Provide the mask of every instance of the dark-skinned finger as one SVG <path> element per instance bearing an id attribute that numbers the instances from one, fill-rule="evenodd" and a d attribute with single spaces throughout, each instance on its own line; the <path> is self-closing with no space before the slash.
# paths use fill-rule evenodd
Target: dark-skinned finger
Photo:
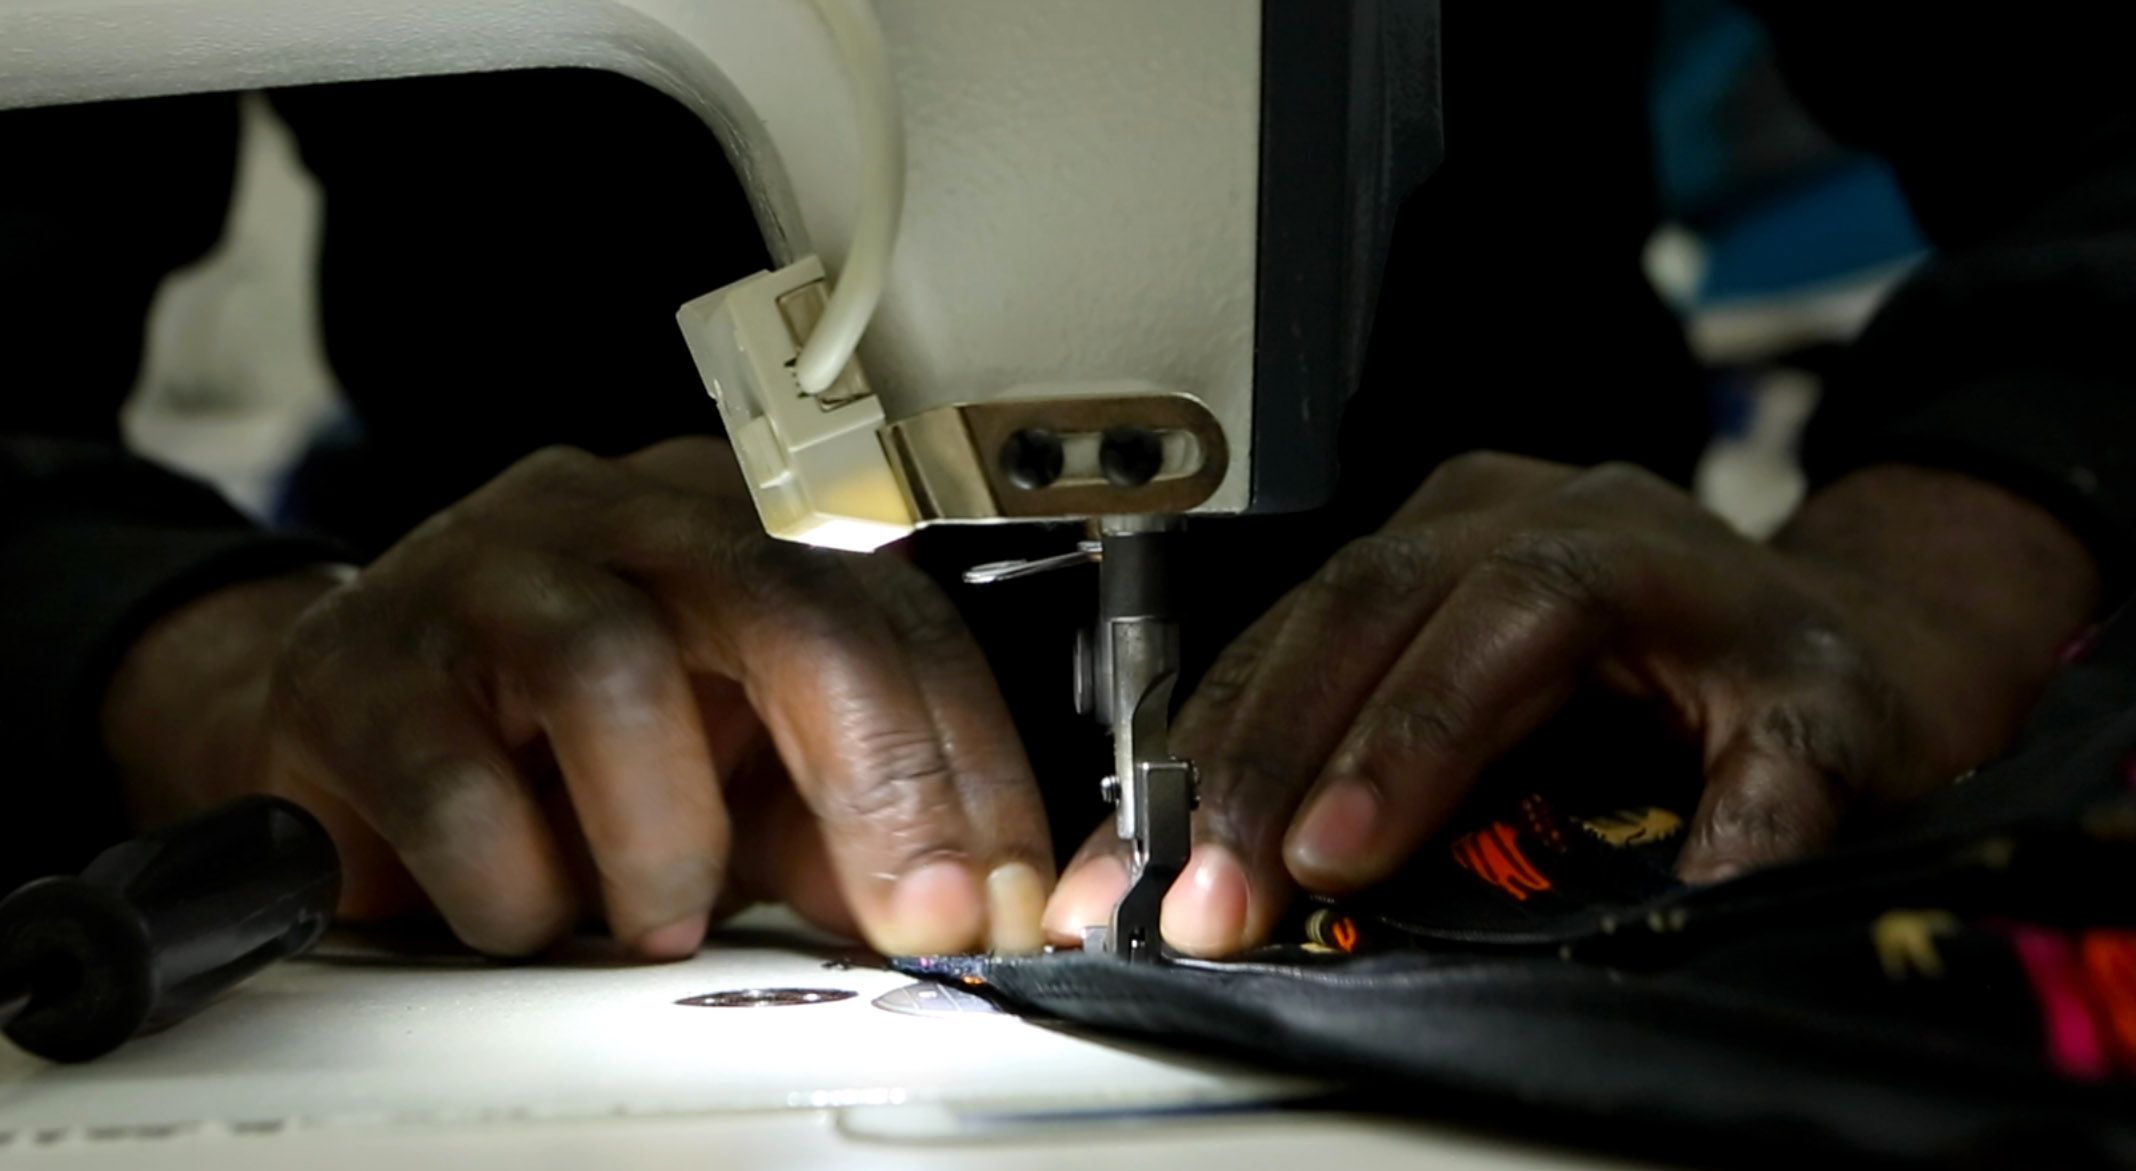
<path id="1" fill-rule="evenodd" d="M 1044 911 L 1043 928 L 1047 941 L 1057 946 L 1080 946 L 1085 929 L 1109 925 L 1113 910 L 1129 888 L 1130 845 L 1117 835 L 1113 819 L 1109 816 L 1089 837 L 1067 865 Z"/>
<path id="2" fill-rule="evenodd" d="M 1287 593 L 1224 648 L 1181 705 L 1170 729 L 1174 742 L 1183 749 L 1214 739 L 1227 726 L 1239 700 L 1245 695 L 1305 591 L 1300 586 Z"/>
<path id="3" fill-rule="evenodd" d="M 610 930 L 650 959 L 693 955 L 702 940 L 729 854 L 730 828 L 690 679 L 657 609 L 643 593 L 599 568 L 568 563 L 503 559 L 489 572 L 469 575 L 462 617 L 487 659 L 502 664 L 505 678 L 543 733 L 557 761 L 596 869 Z"/>
<path id="4" fill-rule="evenodd" d="M 1500 508 L 1548 494 L 1578 476 L 1582 469 L 1523 456 L 1491 451 L 1479 451 L 1458 455 L 1441 462 L 1396 512 L 1386 527 L 1393 529 L 1409 527 L 1463 513 Z"/>
<path id="5" fill-rule="evenodd" d="M 688 671 L 734 678 L 762 722 L 797 788 L 822 821 L 837 875 L 868 940 L 880 949 L 900 953 L 967 950 L 985 938 L 986 906 L 973 831 L 964 814 L 955 761 L 946 750 L 895 632 L 852 568 L 854 558 L 768 539 L 746 500 L 708 494 L 697 480 L 709 474 L 693 462 L 699 444 L 710 461 L 720 445 L 712 441 L 684 441 L 640 453 L 630 465 L 561 450 L 544 454 L 522 475 L 573 493 L 583 507 L 548 534 L 646 590 L 675 634 Z"/>
<path id="6" fill-rule="evenodd" d="M 1842 818 L 1853 802 L 1854 786 L 1849 778 L 1844 713 L 1820 711 L 1818 706 L 1779 703 L 1762 710 L 1725 741 L 1707 764 L 1705 788 L 1677 863 L 1678 875 L 1688 883 L 1710 883 L 1824 850 L 1835 839 Z"/>
<path id="7" fill-rule="evenodd" d="M 1465 534 L 1456 522 L 1414 532 L 1376 535 L 1350 544 L 1298 591 L 1277 631 L 1251 663 L 1251 678 L 1230 697 L 1228 712 L 1198 698 L 1179 748 L 1200 768 L 1202 804 L 1196 815 L 1194 855 L 1165 902 L 1164 935 L 1175 948 L 1197 955 L 1222 955 L 1266 936 L 1293 892 L 1281 855 L 1282 836 L 1299 802 L 1385 673 L 1458 580 L 1466 557 Z"/>
<path id="8" fill-rule="evenodd" d="M 748 823 L 753 830 L 740 844 L 736 862 L 746 876 L 743 892 L 754 892 L 755 899 L 781 902 L 815 927 L 853 939 L 864 934 L 843 892 L 820 824 L 807 804 L 783 777 L 751 809 Z M 745 904 L 737 902 L 721 910 L 738 910 Z"/>
<path id="9" fill-rule="evenodd" d="M 698 436 L 666 440 L 621 458 L 623 465 L 676 488 L 712 497 L 739 500 L 749 500 L 747 485 L 729 444 L 721 438 Z"/>
<path id="10" fill-rule="evenodd" d="M 383 923 L 431 910 L 431 901 L 389 844 L 342 794 L 340 784 L 327 777 L 307 753 L 293 751 L 278 738 L 271 738 L 265 752 L 266 791 L 298 803 L 315 816 L 328 833 L 340 861 L 343 878 L 341 894 L 333 915 L 338 920 L 356 923 Z"/>
<path id="11" fill-rule="evenodd" d="M 1043 924 L 1046 939 L 1057 946 L 1078 945 L 1086 928 L 1107 925 L 1112 909 L 1128 889 L 1130 844 L 1118 836 L 1110 816 L 1092 834 L 1067 865 L 1045 909 Z M 1175 750 L 1192 760 L 1196 744 L 1211 742 L 1258 671 L 1260 663 L 1297 601 L 1295 590 L 1262 615 L 1224 649 L 1183 706 L 1171 729 Z"/>
<path id="12" fill-rule="evenodd" d="M 900 561 L 869 557 L 857 567 L 903 645 L 907 667 L 917 681 L 962 799 L 977 858 L 984 867 L 988 910 L 987 947 L 996 952 L 1031 952 L 1044 945 L 1040 919 L 1053 883 L 1050 834 L 1034 774 L 990 668 L 953 606 L 922 574 Z"/>
<path id="13" fill-rule="evenodd" d="M 1484 768 L 1539 727 L 1572 695 L 1615 624 L 1608 569 L 1579 539 L 1531 538 L 1507 545 L 1470 574 L 1433 616 L 1368 702 L 1313 790 L 1285 844 L 1289 870 L 1306 888 L 1330 893 L 1356 890 L 1389 876 L 1452 812 Z"/>
<path id="14" fill-rule="evenodd" d="M 964 813 L 961 787 L 916 682 L 905 669 L 891 634 L 864 627 L 811 643 L 779 639 L 768 645 L 745 681 L 799 790 L 820 822 L 840 883 L 869 941 L 885 953 L 902 954 L 971 950 L 985 939 L 987 910 L 978 867 L 979 841 Z"/>
<path id="15" fill-rule="evenodd" d="M 403 864 L 464 943 L 489 954 L 519 956 L 538 951 L 570 931 L 578 915 L 575 893 L 545 818 L 483 713 L 456 681 L 435 672 L 408 672 L 375 661 L 345 672 L 305 664 L 301 679 L 278 689 L 284 727 L 291 729 L 282 746 L 297 771 L 345 799 L 396 852 Z"/>
<path id="16" fill-rule="evenodd" d="M 821 821 L 840 882 L 869 941 L 883 951 L 902 954 L 968 950 L 984 941 L 987 915 L 979 863 L 986 852 L 965 815 L 960 772 L 970 762 L 947 749 L 898 635 L 851 565 L 852 557 L 773 542 L 758 534 L 734 532 L 714 513 L 697 540 L 678 548 L 657 543 L 686 533 L 674 525 L 656 531 L 640 549 L 626 550 L 635 576 L 648 584 L 681 637 L 692 668 L 736 678 L 761 718 L 798 790 Z"/>

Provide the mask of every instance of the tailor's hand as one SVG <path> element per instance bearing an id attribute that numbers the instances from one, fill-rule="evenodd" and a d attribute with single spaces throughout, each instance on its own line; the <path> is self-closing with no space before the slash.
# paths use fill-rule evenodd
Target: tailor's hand
<path id="1" fill-rule="evenodd" d="M 2055 662 L 2057 649 L 2095 607 L 2100 586 L 2086 550 L 2044 511 L 1988 485 L 1952 474 L 1891 465 L 1860 471 L 1818 494 L 1771 545 L 1744 539 L 1666 482 L 1630 467 L 1575 468 L 1481 453 L 1444 464 L 1380 533 L 1354 542 L 1231 645 L 1179 714 L 1172 743 L 1202 771 L 1193 858 L 1162 909 L 1165 938 L 1190 954 L 1219 955 L 1262 941 L 1296 889 L 1348 893 L 1389 877 L 1445 822 L 1482 770 L 1592 683 L 1653 704 L 1703 750 L 1706 786 L 1678 865 L 1685 880 L 1710 881 L 1820 848 L 1852 805 L 1898 801 L 1940 785 L 2001 749 Z M 1110 825 L 1097 832 L 1068 869 L 1046 915 L 1048 935 L 1064 944 L 1107 916 L 1126 879 Z"/>
<path id="2" fill-rule="evenodd" d="M 300 574 L 213 593 L 164 619 L 134 646 L 106 694 L 105 734 L 139 815 L 155 821 L 244 790 L 264 789 L 295 797 L 326 819 L 345 855 L 345 914 L 370 919 L 421 906 L 410 875 L 464 941 L 489 953 L 523 955 L 553 942 L 581 917 L 580 886 L 595 884 L 611 930 L 648 958 L 694 953 L 711 917 L 771 897 L 891 953 L 1034 948 L 1053 864 L 1032 772 L 984 660 L 945 598 L 899 557 L 832 554 L 765 538 L 723 441 L 690 438 L 613 461 L 562 448 L 535 454 L 419 528 L 360 574 Z"/>

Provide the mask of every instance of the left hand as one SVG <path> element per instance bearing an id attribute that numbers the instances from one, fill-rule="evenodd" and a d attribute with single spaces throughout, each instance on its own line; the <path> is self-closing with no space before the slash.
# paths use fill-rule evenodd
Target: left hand
<path id="1" fill-rule="evenodd" d="M 686 436 L 616 459 L 560 448 L 533 454 L 419 526 L 364 569 L 339 575 L 308 572 L 230 584 L 175 606 L 135 639 L 106 688 L 104 736 L 135 817 L 160 823 L 238 792 L 274 791 L 307 805 L 334 835 L 343 860 L 342 916 L 375 921 L 433 905 L 468 945 L 495 955 L 528 955 L 547 948 L 597 908 L 616 937 L 649 960 L 694 955 L 709 924 L 764 898 L 892 954 L 974 949 L 1035 950 L 1052 859 L 1039 791 L 986 662 L 946 597 L 901 556 L 836 554 L 767 538 L 728 443 Z"/>
<path id="2" fill-rule="evenodd" d="M 1350 544 L 1227 649 L 1177 717 L 1173 743 L 1202 770 L 1193 859 L 1163 906 L 1166 940 L 1188 953 L 1217 956 L 1262 941 L 1298 887 L 1333 895 L 1387 879 L 1448 819 L 1483 769 L 1549 719 L 1587 683 L 1653 704 L 1702 749 L 1706 786 L 1678 864 L 1686 881 L 1710 881 L 1826 846 L 1850 806 L 1899 801 L 1934 788 L 2000 750 L 2098 588 L 2083 547 L 2036 507 L 1966 478 L 1904 467 L 1868 486 L 1873 508 L 1839 495 L 1841 521 L 1810 509 L 1773 545 L 1744 538 L 1661 478 L 1621 465 L 1584 469 L 1484 453 L 1444 464 L 1380 532 Z M 1046 915 L 1050 937 L 1071 943 L 1085 924 L 1103 922 L 1127 881 L 1120 843 L 1103 825 L 1070 866 Z M 1987 493 L 1977 516 L 1958 508 L 1948 547 L 1989 561 L 1979 595 L 1951 578 L 1977 568 L 1913 556 L 1938 538 L 1905 525 L 1943 523 L 1967 492 Z M 2008 523 L 2023 535 L 2021 554 L 1994 562 L 1992 534 Z M 2069 563 L 2068 581 L 2036 586 L 2043 557 Z M 2039 609 L 2036 630 L 2010 617 L 2014 607 Z M 1898 555 L 1852 556 L 1897 540 Z"/>

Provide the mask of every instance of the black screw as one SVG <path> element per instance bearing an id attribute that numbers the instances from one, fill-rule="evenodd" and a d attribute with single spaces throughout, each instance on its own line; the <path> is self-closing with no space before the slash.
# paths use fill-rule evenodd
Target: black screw
<path id="1" fill-rule="evenodd" d="M 1100 463 L 1107 480 L 1118 487 L 1138 487 L 1151 482 L 1162 468 L 1164 456 L 1162 438 L 1154 431 L 1145 427 L 1128 425 L 1111 428 L 1104 433 L 1100 449 Z"/>
<path id="2" fill-rule="evenodd" d="M 1062 473 L 1064 465 L 1063 445 L 1057 435 L 1045 428 L 1025 428 L 1015 432 L 1004 442 L 1000 454 L 1000 466 L 1012 483 L 1026 490 L 1042 489 L 1056 481 Z"/>

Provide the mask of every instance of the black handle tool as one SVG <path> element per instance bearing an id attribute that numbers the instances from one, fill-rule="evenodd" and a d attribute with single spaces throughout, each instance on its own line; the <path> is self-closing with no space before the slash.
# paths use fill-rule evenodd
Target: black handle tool
<path id="1" fill-rule="evenodd" d="M 182 823 L 106 850 L 79 876 L 32 881 L 0 902 L 0 1021 L 8 1038 L 29 1052 L 57 1061 L 84 1061 L 103 1055 L 134 1036 L 173 1024 L 266 965 L 311 948 L 329 924 L 341 887 L 338 857 L 325 829 L 303 808 L 279 798 L 251 795 Z"/>

